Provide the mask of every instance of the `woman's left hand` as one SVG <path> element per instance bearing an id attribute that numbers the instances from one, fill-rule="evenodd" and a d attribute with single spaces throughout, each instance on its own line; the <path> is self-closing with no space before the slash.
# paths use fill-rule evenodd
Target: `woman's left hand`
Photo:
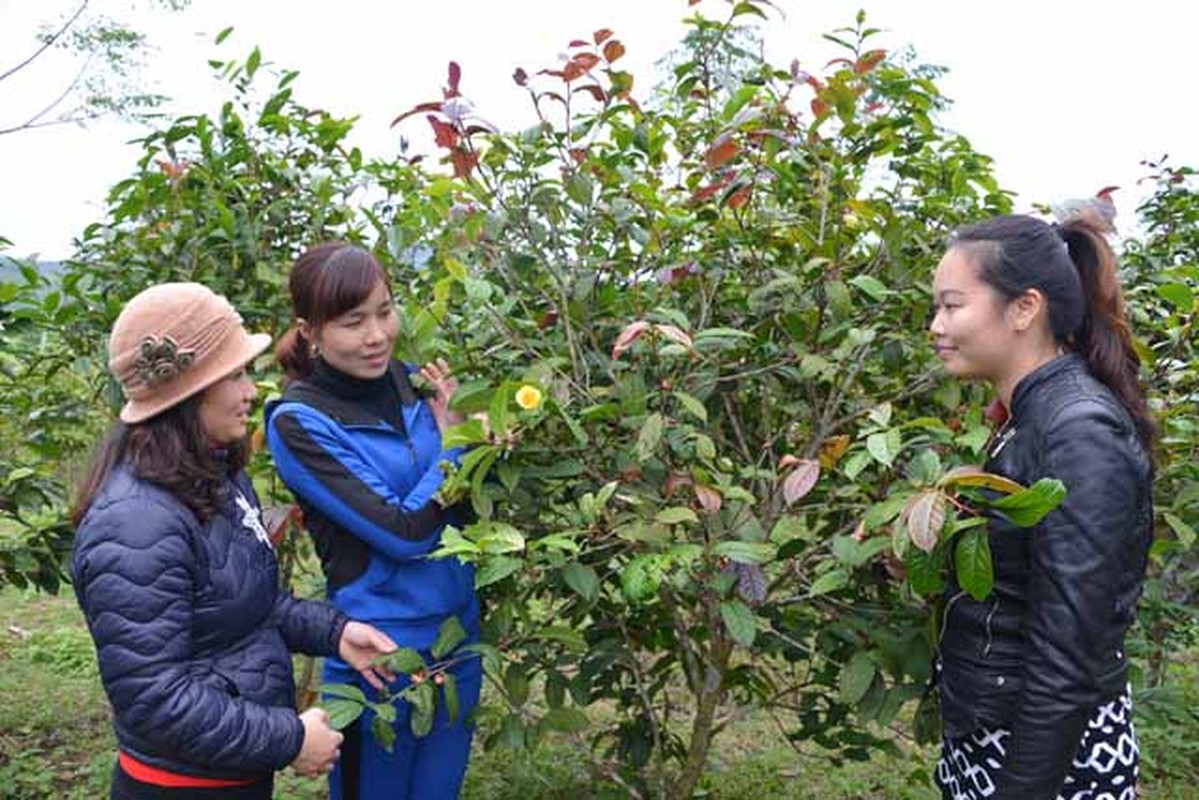
<path id="1" fill-rule="evenodd" d="M 445 360 L 440 358 L 423 366 L 420 371 L 421 376 L 433 389 L 436 395 L 428 400 L 442 434 L 450 426 L 459 424 L 464 421 L 464 415 L 449 408 L 452 399 L 459 386 L 458 380 Z"/>
<path id="2" fill-rule="evenodd" d="M 360 672 L 370 685 L 379 690 L 385 688 L 386 684 L 395 680 L 396 675 L 383 665 L 375 662 L 379 657 L 395 652 L 397 645 L 385 634 L 371 626 L 360 622 L 350 621 L 345 626 L 338 645 L 338 653 L 341 658 Z"/>

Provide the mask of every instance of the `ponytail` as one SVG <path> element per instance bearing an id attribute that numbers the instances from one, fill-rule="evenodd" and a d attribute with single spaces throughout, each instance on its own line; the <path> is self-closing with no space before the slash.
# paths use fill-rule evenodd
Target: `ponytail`
<path id="1" fill-rule="evenodd" d="M 1078 272 L 1086 304 L 1081 323 L 1074 334 L 1073 343 L 1093 374 L 1115 394 L 1132 417 L 1139 437 L 1146 448 L 1151 449 L 1157 433 L 1139 377 L 1140 360 L 1133 346 L 1124 299 L 1117 273 L 1116 257 L 1110 245 L 1099 229 L 1087 217 L 1083 216 L 1058 226 L 1058 231 Z"/>
<path id="2" fill-rule="evenodd" d="M 280 339 L 277 344 L 275 350 L 276 359 L 284 370 L 289 380 L 294 381 L 303 379 L 311 375 L 314 367 L 314 361 L 311 351 L 311 345 L 294 324 Z"/>

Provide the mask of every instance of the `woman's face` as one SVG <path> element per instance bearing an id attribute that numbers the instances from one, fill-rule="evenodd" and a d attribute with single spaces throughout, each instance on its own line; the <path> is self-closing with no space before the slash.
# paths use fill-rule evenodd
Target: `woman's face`
<path id="1" fill-rule="evenodd" d="M 258 390 L 243 366 L 209 387 L 201 394 L 198 412 L 201 428 L 211 443 L 222 446 L 241 440 L 246 436 L 248 417 Z"/>
<path id="2" fill-rule="evenodd" d="M 950 249 L 941 260 L 934 277 L 933 292 L 935 314 L 930 327 L 936 352 L 950 374 L 963 379 L 974 378 L 995 381 L 1006 375 L 1014 354 L 1018 351 L 1017 328 L 1008 312 L 1008 305 L 997 291 L 980 279 L 974 260 L 960 247 Z"/>
<path id="3" fill-rule="evenodd" d="M 365 379 L 378 378 L 387 371 L 398 332 L 399 322 L 389 290 L 383 282 L 378 282 L 368 297 L 361 304 L 341 315 L 326 322 L 306 338 L 318 347 L 321 355 L 329 365 L 353 377 Z"/>

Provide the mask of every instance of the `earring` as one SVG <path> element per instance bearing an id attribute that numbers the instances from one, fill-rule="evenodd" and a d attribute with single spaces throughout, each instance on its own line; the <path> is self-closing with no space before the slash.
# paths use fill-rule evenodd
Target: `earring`
<path id="1" fill-rule="evenodd" d="M 320 350 L 319 346 L 315 344 L 310 344 L 310 358 L 316 358 L 320 356 Z"/>

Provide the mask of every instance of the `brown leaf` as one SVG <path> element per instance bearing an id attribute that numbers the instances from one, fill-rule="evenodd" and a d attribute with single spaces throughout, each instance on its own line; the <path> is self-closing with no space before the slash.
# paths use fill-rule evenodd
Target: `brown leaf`
<path id="1" fill-rule="evenodd" d="M 573 90 L 575 93 L 584 91 L 592 95 L 592 96 L 597 102 L 602 103 L 606 102 L 606 96 L 602 88 L 595 84 L 589 84 L 587 85 L 580 86 Z"/>
<path id="2" fill-rule="evenodd" d="M 819 454 L 819 458 L 822 466 L 826 469 L 834 469 L 840 460 L 848 449 L 850 444 L 850 437 L 847 435 L 838 435 L 829 438 L 823 443 Z"/>
<path id="3" fill-rule="evenodd" d="M 592 52 L 584 52 L 575 55 L 570 62 L 576 64 L 585 71 L 589 71 L 600 63 L 600 58 Z"/>
<path id="4" fill-rule="evenodd" d="M 705 160 L 706 166 L 710 169 L 716 169 L 722 166 L 736 156 L 739 151 L 739 147 L 736 142 L 730 137 L 726 135 L 720 138 L 709 150 L 705 156 Z"/>
<path id="5" fill-rule="evenodd" d="M 699 484 L 695 484 L 693 488 L 697 499 L 705 514 L 711 516 L 717 514 L 721 509 L 723 500 L 722 495 L 715 489 L 711 487 Z"/>
<path id="6" fill-rule="evenodd" d="M 293 524 L 300 528 L 304 525 L 303 514 L 299 506 L 294 504 L 271 506 L 262 509 L 262 518 L 263 524 L 273 545 L 278 546 L 285 536 L 289 526 Z"/>
<path id="7" fill-rule="evenodd" d="M 456 147 L 459 141 L 459 135 L 452 125 L 443 121 L 432 115 L 428 115 L 427 118 L 434 131 L 435 137 L 435 143 L 438 147 L 451 148 Z"/>
<path id="8" fill-rule="evenodd" d="M 455 148 L 452 153 L 450 158 L 454 168 L 454 175 L 459 178 L 466 177 L 470 175 L 474 168 L 478 166 L 478 154 L 460 148 Z"/>
<path id="9" fill-rule="evenodd" d="M 815 487 L 820 475 L 820 465 L 818 461 L 813 459 L 800 459 L 794 469 L 783 480 L 782 490 L 785 503 L 790 506 L 808 494 Z"/>
<path id="10" fill-rule="evenodd" d="M 787 468 L 795 466 L 801 463 L 801 459 L 791 454 L 787 454 L 782 457 L 779 462 L 778 468 L 780 472 L 786 470 Z"/>
<path id="11" fill-rule="evenodd" d="M 449 88 L 445 98 L 459 97 L 459 84 L 461 77 L 461 69 L 459 63 L 450 60 L 448 68 L 448 78 Z"/>
<path id="12" fill-rule="evenodd" d="M 686 475 L 672 472 L 664 482 L 662 492 L 665 497 L 671 497 L 678 489 L 692 484 L 692 479 Z"/>
<path id="13" fill-rule="evenodd" d="M 393 127 L 408 117 L 412 116 L 419 113 L 431 111 L 442 111 L 443 103 L 439 101 L 431 101 L 423 103 L 417 105 L 393 119 L 389 126 Z"/>
<path id="14" fill-rule="evenodd" d="M 625 46 L 619 40 L 612 40 L 605 45 L 603 49 L 604 58 L 611 64 L 620 58 L 625 54 L 626 50 Z"/>
<path id="15" fill-rule="evenodd" d="M 526 71 L 522 68 L 517 67 L 513 74 L 513 81 L 519 86 L 523 87 L 527 85 L 528 81 L 528 76 Z"/>
<path id="16" fill-rule="evenodd" d="M 940 490 L 930 489 L 921 492 L 914 496 L 905 509 L 904 519 L 911 542 L 926 553 L 931 553 L 938 543 L 940 533 L 946 521 L 946 504 L 944 495 Z"/>
<path id="17" fill-rule="evenodd" d="M 608 39 L 613 35 L 613 31 L 606 28 L 602 28 L 594 32 L 593 36 L 595 45 L 599 45 Z"/>
<path id="18" fill-rule="evenodd" d="M 650 327 L 650 323 L 642 320 L 638 320 L 627 325 L 618 336 L 612 351 L 612 359 L 617 359 L 635 343 Z"/>

